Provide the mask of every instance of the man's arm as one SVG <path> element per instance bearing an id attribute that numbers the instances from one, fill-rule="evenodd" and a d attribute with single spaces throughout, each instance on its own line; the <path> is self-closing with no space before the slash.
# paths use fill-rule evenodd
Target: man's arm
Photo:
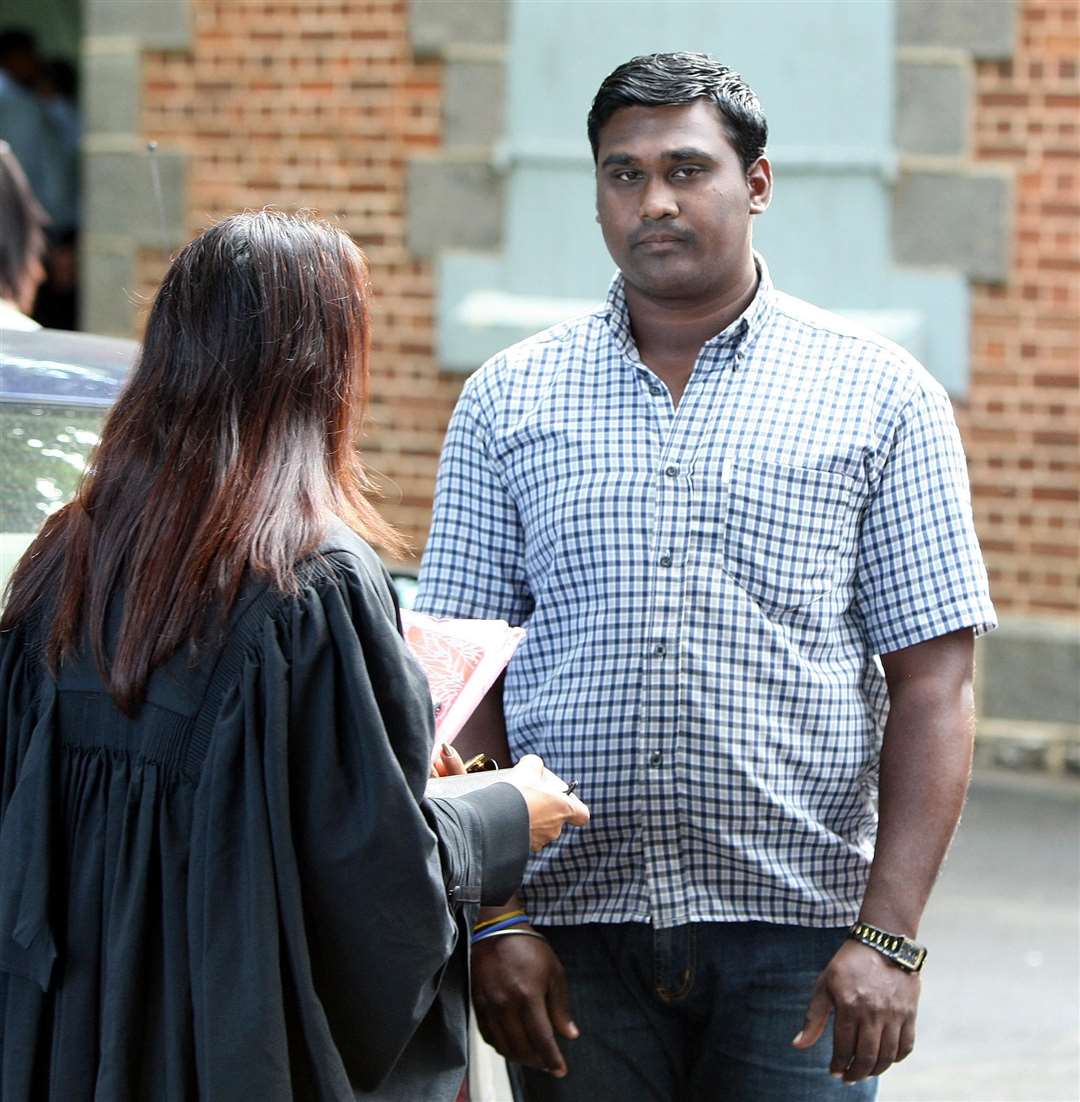
<path id="1" fill-rule="evenodd" d="M 478 1023 L 485 1039 L 507 1058 L 524 1065 L 544 1069 L 559 1077 L 566 1075 L 566 1066 L 555 1037 L 556 1032 L 570 1040 L 579 1036 L 570 1016 L 567 984 L 562 966 L 546 941 L 524 936 L 497 937 L 474 945 L 472 957 L 472 995 Z M 481 752 L 495 759 L 503 770 L 511 765 L 503 707 L 503 678 L 499 679 L 471 716 L 453 743 L 465 760 Z M 480 908 L 481 922 L 521 906 L 516 893 L 503 906 Z"/>
<path id="2" fill-rule="evenodd" d="M 914 938 L 926 903 L 960 817 L 970 776 L 974 730 L 973 685 L 973 630 L 963 629 L 881 656 L 891 701 L 881 754 L 879 820 L 875 855 L 859 919 L 877 927 Z M 881 1073 L 912 1051 L 920 976 L 905 972 L 873 949 L 850 940 L 836 954 L 817 982 L 803 1028 L 793 1043 L 807 1049 L 821 1037 L 831 1011 L 836 1013 L 831 1073 L 851 1083 Z"/>
<path id="3" fill-rule="evenodd" d="M 467 720 L 454 740 L 454 746 L 465 762 L 480 752 L 494 759 L 502 769 L 511 766 L 503 706 L 504 673 L 497 680 Z"/>

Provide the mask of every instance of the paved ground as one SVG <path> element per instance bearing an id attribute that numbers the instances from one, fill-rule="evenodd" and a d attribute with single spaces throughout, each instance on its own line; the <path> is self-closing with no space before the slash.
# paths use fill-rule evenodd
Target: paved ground
<path id="1" fill-rule="evenodd" d="M 920 932 L 929 949 L 917 1045 L 912 1057 L 881 1079 L 880 1102 L 1080 1102 L 1080 782 L 993 772 L 976 776 L 963 822 Z"/>

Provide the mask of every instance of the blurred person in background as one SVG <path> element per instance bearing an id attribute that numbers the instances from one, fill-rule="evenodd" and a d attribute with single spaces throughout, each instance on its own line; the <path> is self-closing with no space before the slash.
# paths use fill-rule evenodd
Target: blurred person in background
<path id="1" fill-rule="evenodd" d="M 45 327 L 70 330 L 78 328 L 78 229 L 80 222 L 80 159 L 81 121 L 78 106 L 78 80 L 76 68 L 66 58 L 53 57 L 42 65 L 37 91 L 43 103 L 47 121 L 52 131 L 52 143 L 56 160 L 54 204 L 48 235 L 48 247 L 45 259 L 45 276 L 34 304 L 33 315 Z"/>
<path id="2" fill-rule="evenodd" d="M 154 301 L 138 366 L 114 407 L 74 502 L 51 516 L 12 576 L 0 625 L 0 1096 L 7 1102 L 101 1102 L 253 1098 L 260 1102 L 453 1099 L 465 1072 L 468 935 L 478 902 L 504 899 L 518 881 L 528 850 L 555 840 L 565 822 L 585 823 L 588 811 L 534 758 L 453 799 L 430 777 L 434 712 L 426 680 L 405 649 L 391 583 L 368 541 L 394 548 L 398 539 L 370 505 L 354 444 L 364 406 L 369 343 L 366 260 L 347 235 L 315 219 L 265 212 L 229 217 L 177 254 Z"/>
<path id="3" fill-rule="evenodd" d="M 45 110 L 61 137 L 66 148 L 77 153 L 81 139 L 82 126 L 78 104 L 78 73 L 76 67 L 64 57 L 52 57 L 43 64 L 38 84 L 38 92 L 45 103 Z"/>
<path id="4" fill-rule="evenodd" d="M 18 159 L 37 199 L 51 215 L 49 199 L 56 166 L 56 148 L 55 135 L 47 120 L 44 104 L 37 91 L 42 71 L 42 63 L 33 34 L 21 28 L 0 30 L 0 138 L 8 143 Z"/>
<path id="5" fill-rule="evenodd" d="M 44 278 L 45 228 L 47 216 L 36 200 L 18 160 L 8 144 L 0 139 L 0 329 L 33 330 L 41 326 L 29 316 L 39 286 Z"/>
<path id="6" fill-rule="evenodd" d="M 529 751 L 578 779 L 594 814 L 589 832 L 567 836 L 529 864 L 521 902 L 541 936 L 476 943 L 472 990 L 483 1035 L 523 1068 L 527 1099 L 794 1102 L 874 1098 L 877 1077 L 912 1050 L 923 950 L 916 940 L 924 906 L 960 815 L 971 766 L 973 637 L 996 623 L 971 514 L 964 456 L 945 390 L 901 348 L 776 289 L 752 243 L 752 224 L 773 198 L 765 115 L 740 75 L 701 53 L 635 57 L 604 79 L 588 117 L 600 228 L 618 271 L 603 309 L 545 331 L 496 356 L 466 382 L 446 437 L 416 606 L 431 615 L 500 617 L 529 628 L 504 682 L 458 743 L 508 760 Z"/>
<path id="7" fill-rule="evenodd" d="M 80 125 L 77 104 L 77 76 L 74 66 L 63 59 L 42 60 L 32 33 L 18 28 L 0 31 L 0 138 L 7 141 L 21 164 L 35 196 L 49 217 L 46 233 L 45 278 L 32 314 L 46 326 L 71 329 L 77 326 L 77 234 L 80 221 L 79 194 Z"/>

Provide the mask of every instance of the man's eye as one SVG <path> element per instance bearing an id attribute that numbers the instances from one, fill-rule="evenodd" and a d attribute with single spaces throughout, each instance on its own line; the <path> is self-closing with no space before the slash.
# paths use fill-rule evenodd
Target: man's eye
<path id="1" fill-rule="evenodd" d="M 672 173 L 672 177 L 679 177 L 683 178 L 693 176 L 699 174 L 702 170 L 699 166 L 693 165 L 680 165 L 675 168 Z"/>
<path id="2" fill-rule="evenodd" d="M 640 178 L 641 173 L 635 170 L 626 169 L 614 173 L 613 178 L 621 182 L 633 182 Z"/>

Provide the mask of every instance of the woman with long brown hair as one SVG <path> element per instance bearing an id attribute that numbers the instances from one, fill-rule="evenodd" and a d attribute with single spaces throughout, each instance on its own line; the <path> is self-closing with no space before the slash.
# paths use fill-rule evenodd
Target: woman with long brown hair
<path id="1" fill-rule="evenodd" d="M 0 626 L 0 1096 L 4 1101 L 319 1100 L 453 1098 L 463 1072 L 467 925 L 479 899 L 499 903 L 512 892 L 527 854 L 588 814 L 534 759 L 500 775 L 511 780 L 449 800 L 427 796 L 433 723 L 426 683 L 404 648 L 390 584 L 368 540 L 393 548 L 397 538 L 369 504 L 354 447 L 367 379 L 367 279 L 363 255 L 343 233 L 315 219 L 263 212 L 232 217 L 206 231 L 176 256 L 151 309 L 140 362 L 110 416 L 75 501 L 52 516 L 13 574 Z"/>

